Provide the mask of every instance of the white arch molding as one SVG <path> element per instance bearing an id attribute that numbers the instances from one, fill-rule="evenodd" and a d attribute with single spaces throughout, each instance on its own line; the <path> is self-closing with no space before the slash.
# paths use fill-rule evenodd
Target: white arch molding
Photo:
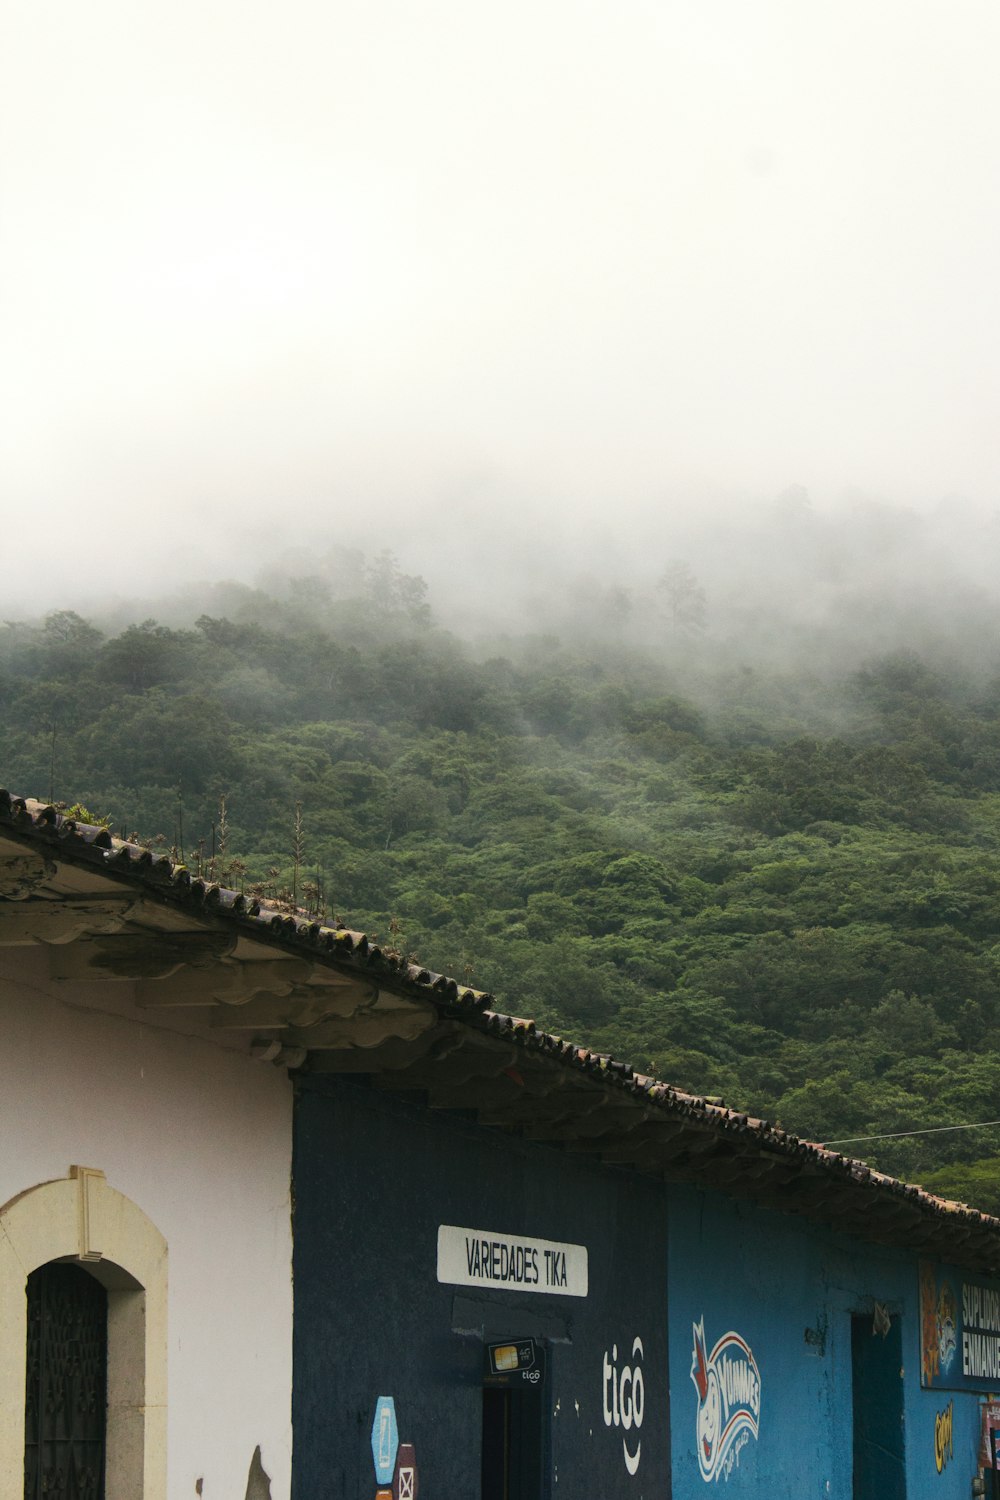
<path id="1" fill-rule="evenodd" d="M 106 1460 L 106 1500 L 166 1500 L 167 1246 L 163 1236 L 135 1204 L 108 1185 L 102 1171 L 75 1166 L 67 1178 L 41 1184 L 23 1192 L 0 1208 L 0 1500 L 23 1500 L 26 1321 L 26 1279 L 33 1270 L 55 1259 L 79 1264 L 106 1287 L 108 1294 L 108 1398 Z"/>

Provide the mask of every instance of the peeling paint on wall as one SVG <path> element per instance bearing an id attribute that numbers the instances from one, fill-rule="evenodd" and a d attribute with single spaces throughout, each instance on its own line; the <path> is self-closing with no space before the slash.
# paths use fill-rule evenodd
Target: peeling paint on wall
<path id="1" fill-rule="evenodd" d="M 262 1463 L 260 1445 L 255 1448 L 250 1467 L 246 1491 L 245 1500 L 271 1500 L 270 1476 L 265 1472 Z"/>
<path id="2" fill-rule="evenodd" d="M 825 1357 L 828 1328 L 828 1320 L 825 1311 L 818 1314 L 815 1326 L 806 1327 L 804 1331 L 804 1342 L 807 1353 L 820 1357 Z"/>

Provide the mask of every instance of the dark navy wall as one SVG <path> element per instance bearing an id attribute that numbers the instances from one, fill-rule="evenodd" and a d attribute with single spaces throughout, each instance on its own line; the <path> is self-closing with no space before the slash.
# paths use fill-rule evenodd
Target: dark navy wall
<path id="1" fill-rule="evenodd" d="M 719 1486 L 735 1500 L 847 1500 L 852 1494 L 853 1433 L 851 1315 L 864 1315 L 864 1329 L 871 1328 L 876 1302 L 901 1323 L 905 1475 L 907 1500 L 968 1500 L 977 1466 L 979 1398 L 975 1393 L 920 1388 L 919 1256 L 881 1250 L 795 1219 L 697 1189 L 674 1188 L 669 1197 L 670 1248 L 669 1263 L 671 1413 L 674 1500 L 705 1500 Z M 708 1352 L 731 1332 L 749 1347 L 760 1374 L 759 1431 L 755 1438 L 747 1425 L 739 1451 L 713 1475 L 699 1460 L 701 1399 L 691 1369 L 696 1364 L 694 1327 L 702 1323 Z M 951 1405 L 953 1439 L 939 1472 L 935 1455 L 935 1436 Z"/>
<path id="2" fill-rule="evenodd" d="M 639 1178 L 600 1167 L 569 1153 L 531 1145 L 455 1117 L 434 1113 L 350 1081 L 307 1078 L 299 1090 L 295 1139 L 295 1255 L 294 1494 L 297 1500 L 370 1500 L 376 1489 L 370 1435 L 377 1399 L 393 1396 L 401 1441 L 414 1444 L 422 1500 L 475 1500 L 480 1490 L 483 1338 L 536 1336 L 547 1341 L 548 1481 L 552 1497 L 645 1500 L 670 1496 L 666 1313 L 667 1227 L 664 1190 Z M 589 1296 L 582 1298 L 440 1284 L 437 1279 L 437 1231 L 442 1223 L 585 1245 L 589 1254 Z M 642 1365 L 643 1425 L 626 1432 L 605 1420 L 605 1407 L 613 1405 L 607 1370 Z M 629 1474 L 623 1444 L 633 1456 L 641 1442 L 638 1468 Z"/>

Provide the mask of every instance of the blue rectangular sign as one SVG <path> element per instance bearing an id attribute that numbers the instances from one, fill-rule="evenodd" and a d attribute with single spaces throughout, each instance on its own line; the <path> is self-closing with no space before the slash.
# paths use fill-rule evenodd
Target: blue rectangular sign
<path id="1" fill-rule="evenodd" d="M 928 1388 L 992 1391 L 1000 1387 L 1000 1283 L 969 1277 L 957 1268 L 924 1261 L 920 1268 L 921 1384 Z"/>

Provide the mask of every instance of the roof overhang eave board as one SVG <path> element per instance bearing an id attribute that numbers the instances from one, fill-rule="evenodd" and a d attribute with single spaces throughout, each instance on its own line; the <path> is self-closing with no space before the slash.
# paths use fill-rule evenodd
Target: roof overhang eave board
<path id="1" fill-rule="evenodd" d="M 696 1183 L 847 1230 L 880 1245 L 916 1249 L 984 1274 L 1000 1274 L 1000 1221 L 874 1172 L 863 1164 L 798 1139 L 776 1127 L 637 1074 L 628 1066 L 540 1031 L 532 1022 L 499 1013 L 489 995 L 413 964 L 357 933 L 262 903 L 198 877 L 167 857 L 112 838 L 107 831 L 69 821 L 54 808 L 0 793 L 0 947 L 42 946 L 52 979 L 76 984 L 123 982 L 137 1005 L 161 1016 L 175 1009 L 273 1063 L 320 1072 L 368 1075 L 378 1087 L 421 1097 L 432 1108 L 471 1112 L 483 1123 L 665 1181 Z"/>

